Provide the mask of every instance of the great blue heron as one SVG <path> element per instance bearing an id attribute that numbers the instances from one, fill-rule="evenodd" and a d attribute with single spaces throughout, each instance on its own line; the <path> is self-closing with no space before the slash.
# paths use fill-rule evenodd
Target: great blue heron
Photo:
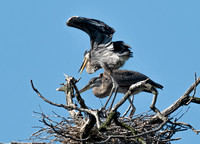
<path id="1" fill-rule="evenodd" d="M 113 73 L 112 72 L 114 78 L 119 85 L 118 90 L 119 93 L 123 93 L 125 94 L 129 89 L 129 88 L 131 85 L 144 80 L 147 80 L 147 83 L 145 87 L 145 88 L 141 91 L 152 93 L 154 94 L 154 95 L 150 108 L 154 111 L 156 110 L 155 105 L 157 98 L 158 93 L 157 88 L 162 89 L 163 87 L 163 86 L 155 82 L 150 79 L 145 75 L 141 73 L 133 71 L 125 70 L 114 70 Z M 112 81 L 110 77 L 107 73 L 103 73 L 105 74 L 101 74 L 99 77 L 95 77 L 90 80 L 87 85 L 86 85 L 80 90 L 80 94 L 81 93 L 89 89 L 93 88 L 92 90 L 93 94 L 97 97 L 103 98 L 108 96 L 110 94 L 112 86 Z M 111 108 L 114 101 L 115 98 L 114 97 L 111 106 Z M 107 101 L 104 107 L 107 105 L 108 101 L 107 99 Z M 133 94 L 136 94 L 140 92 L 142 92 L 140 91 L 137 92 Z"/>
<path id="2" fill-rule="evenodd" d="M 84 60 L 80 69 L 79 68 L 80 74 L 86 66 L 86 68 L 87 73 L 93 73 L 97 71 L 98 69 L 102 68 L 108 72 L 112 71 L 114 69 L 118 69 L 124 65 L 125 61 L 129 59 L 132 55 L 132 53 L 130 50 L 130 46 L 129 46 L 122 41 L 118 41 L 112 42 L 112 37 L 115 31 L 115 30 L 103 22 L 95 19 L 91 19 L 83 17 L 73 16 L 67 21 L 67 25 L 72 27 L 77 28 L 85 32 L 90 36 L 90 40 L 91 46 L 90 50 L 85 52 L 84 56 Z"/>
<path id="3" fill-rule="evenodd" d="M 91 19 L 87 18 L 74 16 L 75 17 L 71 17 L 67 22 L 67 25 L 73 27 L 77 28 L 85 32 L 90 36 L 90 40 L 91 46 L 90 50 L 85 52 L 84 59 L 84 60 L 80 69 L 81 73 L 86 66 L 86 69 L 87 73 L 93 73 L 99 69 L 102 68 L 110 75 L 113 83 L 113 86 L 108 99 L 110 99 L 113 93 L 115 93 L 115 97 L 116 96 L 118 85 L 115 79 L 113 78 L 112 73 L 113 70 L 118 69 L 124 65 L 125 61 L 129 59 L 132 55 L 132 53 L 130 50 L 130 46 L 129 46 L 122 41 L 118 41 L 112 42 L 112 37 L 115 31 L 115 30 L 103 22 L 95 19 Z"/>

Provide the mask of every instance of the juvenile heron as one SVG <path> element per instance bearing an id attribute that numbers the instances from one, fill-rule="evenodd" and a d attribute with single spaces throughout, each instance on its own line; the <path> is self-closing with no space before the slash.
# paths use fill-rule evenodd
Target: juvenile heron
<path id="1" fill-rule="evenodd" d="M 131 85 L 144 80 L 147 80 L 147 83 L 142 91 L 146 92 L 153 93 L 154 95 L 150 108 L 151 108 L 154 112 L 156 108 L 155 106 L 157 98 L 158 93 L 157 88 L 162 89 L 163 87 L 163 86 L 155 82 L 150 79 L 147 78 L 150 78 L 141 73 L 135 71 L 123 70 L 114 70 L 113 73 L 112 72 L 114 78 L 118 84 L 119 85 L 118 90 L 119 93 L 126 93 Z M 90 80 L 87 85 L 86 85 L 80 90 L 80 94 L 81 93 L 89 89 L 93 88 L 92 90 L 93 94 L 97 97 L 103 98 L 108 96 L 110 93 L 112 86 L 112 81 L 110 77 L 107 73 L 103 73 L 105 74 L 101 74 L 99 77 L 95 77 Z M 110 107 L 111 108 L 114 101 L 115 97 L 114 97 Z M 108 103 L 109 99 L 108 99 L 104 107 L 106 107 L 107 103 Z M 140 91 L 136 92 L 133 93 L 137 93 L 142 92 Z"/>

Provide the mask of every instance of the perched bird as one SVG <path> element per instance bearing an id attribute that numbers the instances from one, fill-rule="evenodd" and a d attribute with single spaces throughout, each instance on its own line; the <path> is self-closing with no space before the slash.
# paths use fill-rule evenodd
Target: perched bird
<path id="1" fill-rule="evenodd" d="M 118 84 L 119 85 L 118 90 L 119 93 L 123 93 L 125 94 L 129 89 L 129 88 L 131 85 L 144 80 L 147 80 L 145 88 L 142 91 L 152 93 L 154 94 L 154 99 L 153 97 L 152 103 L 150 107 L 151 109 L 155 108 L 155 105 L 158 93 L 157 88 L 162 89 L 163 87 L 163 86 L 155 82 L 150 79 L 145 75 L 141 73 L 135 71 L 123 70 L 113 70 L 113 75 L 112 75 Z M 89 89 L 93 88 L 92 90 L 93 94 L 97 97 L 103 98 L 108 96 L 110 94 L 112 86 L 112 81 L 110 77 L 107 73 L 104 73 L 99 76 L 100 77 L 95 77 L 90 80 L 87 85 L 86 85 L 80 90 L 80 94 L 81 93 Z M 114 97 L 111 106 L 111 108 L 114 101 L 115 98 Z M 134 92 L 134 94 L 141 92 L 141 91 L 137 91 L 139 92 Z M 108 101 L 107 101 L 104 107 L 107 105 Z"/>
<path id="2" fill-rule="evenodd" d="M 132 57 L 132 53 L 130 50 L 130 46 L 126 44 L 122 41 L 118 41 L 112 42 L 112 37 L 115 31 L 115 30 L 103 22 L 95 19 L 91 19 L 87 18 L 74 16 L 75 17 L 71 17 L 67 22 L 67 25 L 72 27 L 77 28 L 85 32 L 90 36 L 90 40 L 91 46 L 90 50 L 85 52 L 84 59 L 84 60 L 80 69 L 79 68 L 80 74 L 86 66 L 86 68 L 87 73 L 93 73 L 97 71 L 98 69 L 103 68 L 105 72 L 107 72 L 110 76 L 112 80 L 113 85 L 108 99 L 110 99 L 113 93 L 117 94 L 118 85 L 115 79 L 113 78 L 112 73 L 113 70 L 118 69 L 124 65 L 125 61 Z"/>
<path id="3" fill-rule="evenodd" d="M 79 70 L 81 73 L 86 66 L 86 69 L 87 73 L 93 73 L 97 71 L 98 69 L 102 68 L 108 72 L 112 71 L 110 70 L 118 69 L 124 65 L 125 61 L 132 57 L 132 53 L 130 50 L 130 46 L 126 44 L 122 41 L 118 41 L 112 42 L 112 37 L 115 31 L 115 30 L 103 22 L 98 20 L 81 17 L 73 16 L 75 17 L 71 17 L 67 22 L 67 25 L 72 27 L 77 28 L 85 32 L 90 36 L 90 40 L 91 46 L 90 50 L 85 52 L 84 56 L 84 60 L 81 67 Z"/>

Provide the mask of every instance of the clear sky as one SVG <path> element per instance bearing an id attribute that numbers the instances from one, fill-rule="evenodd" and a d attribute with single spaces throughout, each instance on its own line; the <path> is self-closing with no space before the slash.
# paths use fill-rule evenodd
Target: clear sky
<path id="1" fill-rule="evenodd" d="M 90 47 L 89 39 L 88 35 L 79 30 L 66 26 L 66 21 L 72 16 L 82 16 L 101 20 L 112 27 L 116 30 L 112 40 L 122 40 L 131 46 L 134 57 L 128 60 L 123 68 L 138 71 L 148 76 L 153 80 L 163 85 L 164 89 L 159 91 L 159 97 L 156 106 L 161 110 L 165 109 L 181 96 L 194 81 L 194 72 L 200 77 L 200 1 L 196 0 L 150 0 L 130 0 L 118 2 L 113 0 L 103 0 L 99 1 L 89 0 L 80 1 L 76 0 L 71 1 L 63 0 L 0 0 L 0 87 L 1 91 L 0 110 L 0 142 L 9 142 L 27 138 L 37 130 L 31 127 L 41 125 L 37 118 L 33 117 L 33 111 L 40 111 L 39 105 L 45 114 L 50 114 L 54 111 L 64 116 L 68 113 L 60 108 L 55 108 L 46 103 L 36 95 L 32 89 L 30 83 L 31 78 L 40 92 L 47 98 L 58 103 L 65 103 L 65 98 L 64 93 L 55 91 L 64 81 L 64 77 L 63 73 L 77 78 L 82 77 L 81 81 L 77 84 L 79 88 L 83 87 L 89 79 L 98 75 L 102 70 L 94 74 L 90 75 L 85 71 L 80 75 L 78 71 L 83 59 L 83 52 Z M 192 103 L 188 112 L 180 121 L 189 123 L 199 130 L 200 115 L 199 110 L 200 106 Z M 152 98 L 152 94 L 143 94 L 136 95 L 134 103 L 137 109 L 135 113 L 139 113 L 150 110 L 149 106 Z M 187 144 L 192 142 L 196 143 L 200 141 L 200 137 L 190 130 L 176 135 L 173 138 L 182 137 L 182 140 L 173 143 Z M 93 108 L 99 108 L 101 104 L 99 99 L 94 97 L 90 90 L 82 95 L 88 105 Z M 188 107 L 184 106 L 181 113 L 186 111 Z M 200 96 L 198 87 L 196 96 Z M 101 101 L 104 103 L 106 99 Z M 116 99 L 119 100 L 121 96 Z"/>

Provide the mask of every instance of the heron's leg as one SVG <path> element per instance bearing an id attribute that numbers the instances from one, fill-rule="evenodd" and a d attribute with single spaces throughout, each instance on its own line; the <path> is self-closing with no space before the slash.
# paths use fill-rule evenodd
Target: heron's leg
<path id="1" fill-rule="evenodd" d="M 131 106 L 130 104 L 128 108 L 122 116 L 123 117 L 128 113 L 131 107 Z"/>
<path id="2" fill-rule="evenodd" d="M 112 70 L 109 70 L 105 63 L 101 61 L 98 61 L 101 66 L 108 75 L 110 75 L 110 76 L 112 80 L 113 85 L 111 91 L 109 95 L 109 97 L 105 104 L 101 109 L 101 110 L 106 108 L 107 105 L 109 101 L 112 96 L 112 95 L 115 91 L 115 94 L 112 102 L 110 108 L 111 109 L 113 103 L 117 93 L 118 88 L 118 84 L 112 76 Z"/>
<path id="3" fill-rule="evenodd" d="M 114 89 L 112 88 L 108 98 L 105 104 L 102 108 L 105 109 L 109 101 L 112 96 L 113 92 L 114 94 Z"/>
<path id="4" fill-rule="evenodd" d="M 132 99 L 128 98 L 131 108 L 131 111 L 129 116 L 133 116 L 136 110 L 135 106 L 133 104 L 134 95 L 132 95 Z"/>
<path id="5" fill-rule="evenodd" d="M 113 104 L 116 97 L 116 96 L 118 89 L 118 84 L 112 76 L 110 76 L 112 80 L 113 85 L 111 91 L 109 95 L 109 97 L 104 106 L 103 109 L 105 109 L 107 105 L 110 100 L 110 99 L 112 96 L 114 92 L 115 94 L 111 103 L 109 110 L 111 109 Z"/>
<path id="6" fill-rule="evenodd" d="M 131 109 L 135 109 L 135 106 L 133 104 L 133 95 L 131 100 L 129 96 L 128 100 L 129 102 L 131 107 L 133 108 Z"/>
<path id="7" fill-rule="evenodd" d="M 129 115 L 129 116 L 133 116 L 135 112 L 136 109 L 134 105 L 133 104 L 134 95 L 132 95 L 132 99 L 128 98 L 130 104 L 128 108 L 125 112 L 122 117 L 124 117 L 129 111 L 131 108 L 131 111 Z"/>
<path id="8" fill-rule="evenodd" d="M 112 89 L 114 93 L 114 96 L 109 109 L 110 111 L 112 107 L 117 94 L 119 85 L 118 84 L 115 79 L 111 76 L 110 76 L 112 80 L 113 85 Z"/>
<path id="9" fill-rule="evenodd" d="M 157 97 L 158 93 L 156 89 L 155 89 L 151 92 L 153 93 L 153 97 L 152 102 L 150 106 L 151 109 L 157 114 L 159 118 L 165 122 L 168 120 L 168 119 L 161 114 L 161 113 L 155 106 L 157 99 Z"/>

